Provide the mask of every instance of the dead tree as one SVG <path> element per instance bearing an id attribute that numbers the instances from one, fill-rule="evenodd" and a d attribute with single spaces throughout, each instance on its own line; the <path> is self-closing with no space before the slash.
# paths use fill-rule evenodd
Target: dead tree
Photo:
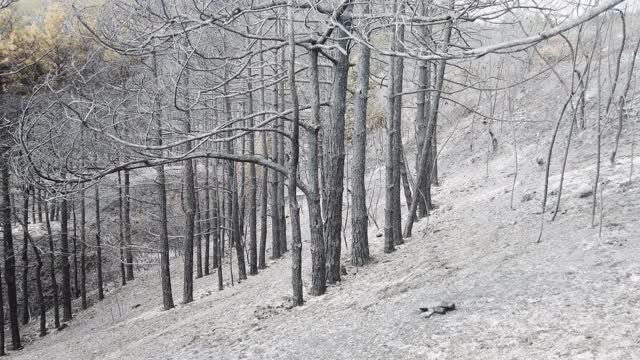
<path id="1" fill-rule="evenodd" d="M 323 128 L 323 143 L 322 147 L 323 167 L 326 183 L 323 188 L 324 234 L 326 249 L 327 274 L 326 281 L 331 284 L 341 280 L 341 271 L 340 264 L 342 224 L 344 164 L 345 150 L 344 146 L 345 126 L 346 97 L 349 67 L 349 39 L 342 28 L 350 29 L 350 21 L 347 17 L 339 16 L 336 21 L 342 26 L 335 32 L 335 36 L 337 49 L 334 54 L 335 61 L 334 76 L 331 91 L 331 97 L 330 114 Z"/>
<path id="2" fill-rule="evenodd" d="M 353 206 L 352 223 L 352 238 L 351 263 L 355 266 L 362 266 L 369 262 L 368 225 L 368 215 L 366 201 L 365 174 L 366 169 L 367 119 L 367 113 L 370 67 L 370 50 L 367 46 L 359 45 L 359 59 L 356 70 L 357 76 L 354 100 L 354 118 L 353 141 L 354 154 L 351 167 L 353 172 L 351 193 Z M 368 0 L 364 5 L 363 14 L 370 14 L 370 6 Z M 368 27 L 362 30 L 367 36 Z"/>

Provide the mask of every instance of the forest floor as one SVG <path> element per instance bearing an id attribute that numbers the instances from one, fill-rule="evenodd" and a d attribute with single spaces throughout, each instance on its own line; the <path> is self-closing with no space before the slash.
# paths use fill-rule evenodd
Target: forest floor
<path id="1" fill-rule="evenodd" d="M 538 133 L 533 126 L 517 125 L 519 167 L 516 176 L 511 129 L 493 128 L 501 143 L 493 153 L 469 150 L 469 143 L 478 145 L 472 117 L 467 116 L 458 124 L 442 127 L 440 171 L 441 185 L 435 189 L 436 210 L 415 225 L 413 235 L 392 254 L 384 254 L 378 230 L 372 225 L 369 232 L 373 263 L 361 268 L 348 267 L 344 280 L 319 297 L 306 296 L 305 306 L 290 309 L 287 296 L 290 292 L 290 253 L 276 261 L 268 260 L 268 269 L 240 283 L 217 292 L 215 274 L 195 280 L 195 301 L 186 305 L 180 304 L 182 289 L 182 262 L 172 258 L 172 280 L 175 310 L 161 312 L 161 294 L 158 269 L 142 272 L 126 286 L 110 290 L 105 300 L 75 315 L 68 328 L 37 339 L 37 319 L 24 329 L 25 337 L 34 340 L 21 351 L 10 354 L 14 359 L 316 359 L 640 359 L 640 220 L 640 176 L 634 174 L 630 182 L 630 131 L 625 131 L 615 166 L 608 163 L 611 148 L 603 147 L 601 179 L 606 185 L 598 198 L 594 228 L 591 224 L 592 187 L 595 171 L 594 132 L 592 128 L 576 133 L 567 168 L 559 213 L 554 222 L 549 222 L 558 191 L 559 165 L 564 149 L 567 124 L 562 128 L 555 153 L 550 182 L 550 194 L 541 242 L 536 243 L 541 222 L 540 207 L 545 170 L 536 159 L 546 158 L 547 144 L 550 122 Z M 553 112 L 554 104 L 533 97 L 526 113 L 532 119 L 543 119 Z M 455 302 L 457 310 L 425 319 L 418 309 L 443 301 Z M 303 242 L 305 288 L 309 280 L 308 212 L 303 208 Z M 369 191 L 381 193 L 383 166 L 369 170 Z M 380 223 L 384 204 L 372 202 L 370 208 Z M 547 90 L 533 89 L 539 93 L 552 93 L 553 82 L 543 82 Z M 416 156 L 409 138 L 406 148 L 408 157 Z M 343 248 L 343 264 L 348 264 L 349 250 Z M 602 140 L 611 145 L 611 132 Z M 228 268 L 223 273 L 228 282 Z"/>
<path id="2" fill-rule="evenodd" d="M 531 144 L 520 149 L 521 163 L 511 210 L 511 192 L 514 176 L 512 154 L 499 149 L 490 162 L 490 177 L 472 156 L 464 161 L 442 161 L 441 185 L 434 193 L 438 207 L 429 219 L 418 223 L 411 238 L 393 254 L 382 254 L 382 238 L 371 228 L 373 263 L 360 269 L 349 266 L 341 284 L 329 287 L 327 295 L 316 297 L 307 296 L 305 306 L 289 309 L 286 295 L 290 293 L 290 254 L 277 261 L 269 261 L 267 270 L 219 293 L 215 288 L 216 275 L 197 279 L 195 302 L 162 312 L 158 271 L 145 272 L 125 287 L 115 289 L 102 301 L 86 311 L 77 313 L 66 329 L 37 340 L 12 356 L 18 359 L 224 359 L 248 358 L 285 359 L 622 359 L 640 358 L 640 221 L 640 180 L 637 176 L 628 184 L 629 157 L 619 156 L 616 166 L 603 165 L 604 195 L 602 235 L 591 223 L 591 198 L 588 194 L 593 175 L 593 156 L 581 153 L 567 171 L 560 214 L 554 222 L 545 221 L 542 242 L 535 244 L 540 226 L 540 187 L 544 172 L 533 160 L 539 149 Z M 453 301 L 457 307 L 456 311 L 424 319 L 418 308 L 442 301 Z M 176 304 L 182 298 L 181 263 L 174 259 L 173 288 Z M 309 278 L 309 260 L 305 258 L 306 282 Z M 551 191 L 558 182 L 557 176 L 551 178 Z"/>

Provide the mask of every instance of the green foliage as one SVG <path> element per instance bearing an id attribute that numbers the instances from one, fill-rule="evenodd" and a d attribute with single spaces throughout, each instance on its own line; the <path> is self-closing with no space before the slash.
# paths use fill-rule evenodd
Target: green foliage
<path id="1" fill-rule="evenodd" d="M 40 3 L 37 1 L 26 2 L 23 8 L 12 8 L 6 9 L 0 13 L 0 72 L 5 74 L 2 80 L 2 92 L 13 91 L 19 93 L 27 91 L 46 74 L 59 75 L 70 61 L 72 56 L 82 56 L 85 52 L 86 48 L 85 42 L 75 35 L 71 35 L 66 29 L 69 25 L 66 9 L 57 1 L 47 8 L 41 22 L 30 21 L 19 11 L 30 4 Z"/>

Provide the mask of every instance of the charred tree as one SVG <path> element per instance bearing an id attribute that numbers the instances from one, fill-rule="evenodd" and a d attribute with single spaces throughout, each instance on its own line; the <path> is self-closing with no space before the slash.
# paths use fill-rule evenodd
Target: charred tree
<path id="1" fill-rule="evenodd" d="M 354 103 L 353 148 L 354 153 L 352 161 L 352 188 L 351 195 L 353 207 L 353 212 L 351 221 L 352 233 L 351 264 L 355 266 L 362 266 L 369 262 L 368 227 L 368 215 L 366 203 L 365 173 L 366 169 L 366 141 L 367 113 L 370 67 L 370 48 L 360 44 L 359 49 L 359 57 L 356 70 L 357 76 Z M 368 1 L 364 5 L 363 14 L 369 14 L 370 9 Z M 365 28 L 362 32 L 367 33 L 369 29 Z"/>
<path id="2" fill-rule="evenodd" d="M 11 220 L 12 216 L 10 189 L 10 175 L 6 157 L 7 155 L 4 151 L 0 156 L 0 168 L 1 174 L 2 208 L 0 212 L 1 220 L 3 228 L 4 248 L 4 269 L 9 309 L 10 328 L 12 336 L 12 350 L 18 350 L 22 348 L 19 327 L 17 295 L 15 268 L 16 263 L 15 258 Z"/>
<path id="3" fill-rule="evenodd" d="M 70 272 L 68 230 L 68 202 L 65 196 L 63 197 L 60 203 L 61 212 L 60 225 L 60 236 L 62 267 L 62 294 L 63 316 L 62 320 L 66 322 L 72 320 L 72 308 L 71 279 Z"/>
<path id="4" fill-rule="evenodd" d="M 29 323 L 29 296 L 28 279 L 29 271 L 28 242 L 29 234 L 28 227 L 29 213 L 28 215 L 29 199 L 29 195 L 30 185 L 23 185 L 23 202 L 22 213 L 23 235 L 23 245 L 21 253 L 22 257 L 22 267 L 23 265 L 22 274 L 22 314 L 21 321 L 24 326 Z"/>
<path id="5" fill-rule="evenodd" d="M 344 165 L 345 151 L 344 143 L 345 129 L 346 96 L 348 83 L 349 61 L 349 42 L 348 35 L 340 28 L 336 33 L 336 42 L 340 50 L 334 52 L 335 62 L 334 75 L 331 92 L 330 116 L 326 121 L 323 131 L 323 165 L 326 183 L 323 188 L 324 234 L 326 248 L 327 276 L 326 281 L 331 284 L 341 280 L 340 267 L 342 222 Z M 350 21 L 340 16 L 337 21 L 345 28 L 350 28 Z"/>
<path id="6" fill-rule="evenodd" d="M 310 242 L 312 266 L 312 276 L 311 295 L 316 296 L 324 294 L 326 290 L 326 260 L 325 247 L 323 233 L 323 225 L 320 192 L 320 184 L 319 171 L 320 165 L 318 156 L 319 148 L 320 106 L 320 93 L 319 70 L 318 62 L 319 54 L 319 50 L 311 50 L 310 53 L 309 73 L 312 105 L 311 110 L 311 123 L 317 127 L 308 133 L 309 157 L 309 192 L 307 195 L 307 201 L 309 210 Z"/>
<path id="7" fill-rule="evenodd" d="M 99 186 L 95 184 L 95 207 L 96 243 L 97 278 L 98 284 L 98 300 L 100 301 L 104 299 L 104 285 L 102 267 L 102 262 L 101 227 L 100 204 L 100 197 Z"/>
<path id="8" fill-rule="evenodd" d="M 124 218 L 124 235 L 126 267 L 126 280 L 130 281 L 134 280 L 134 262 L 132 250 L 131 223 L 131 206 L 130 183 L 130 174 L 129 170 L 124 170 L 124 196 L 123 200 Z"/>
<path id="9" fill-rule="evenodd" d="M 56 274 L 55 268 L 56 268 L 54 240 L 52 231 L 50 217 L 45 215 L 45 219 L 47 231 L 49 248 L 50 270 L 50 274 L 51 288 L 53 296 L 54 325 L 56 329 L 60 327 L 59 303 L 58 288 Z M 49 202 L 45 202 L 44 205 L 45 213 L 49 214 L 48 203 Z"/>

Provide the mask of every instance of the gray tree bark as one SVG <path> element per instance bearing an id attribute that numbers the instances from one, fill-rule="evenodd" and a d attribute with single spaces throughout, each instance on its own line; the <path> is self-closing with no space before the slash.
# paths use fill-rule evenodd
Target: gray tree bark
<path id="1" fill-rule="evenodd" d="M 125 251 L 124 228 L 124 204 L 123 193 L 122 172 L 118 170 L 118 193 L 119 213 L 118 211 L 119 219 L 119 241 L 120 261 L 121 285 L 124 286 L 126 285 L 126 264 Z"/>
<path id="2" fill-rule="evenodd" d="M 15 258 L 11 220 L 12 214 L 10 188 L 10 174 L 6 158 L 7 154 L 4 150 L 0 155 L 0 168 L 2 179 L 1 185 L 2 195 L 2 208 L 0 214 L 2 218 L 4 245 L 4 268 L 9 308 L 9 316 L 12 339 L 12 350 L 18 350 L 22 347 L 21 342 L 19 329 L 18 310 L 16 285 L 15 266 Z"/>
<path id="3" fill-rule="evenodd" d="M 55 270 L 55 251 L 53 235 L 51 227 L 51 221 L 49 216 L 48 201 L 44 201 L 44 206 L 45 214 L 48 214 L 45 217 L 45 221 L 48 239 L 49 249 L 49 260 L 50 266 L 49 268 L 50 274 L 51 289 L 53 296 L 54 326 L 59 329 L 60 325 L 59 304 L 58 287 L 56 275 Z"/>
<path id="4" fill-rule="evenodd" d="M 209 276 L 210 272 L 210 260 L 211 252 L 210 254 L 211 240 L 211 198 L 210 200 L 211 193 L 209 177 L 210 175 L 210 163 L 209 159 L 205 159 L 204 163 L 205 165 L 204 191 L 205 201 L 204 224 L 204 235 L 205 242 L 204 259 L 204 274 Z"/>
<path id="5" fill-rule="evenodd" d="M 324 233 L 326 247 L 327 275 L 327 282 L 331 284 L 341 280 L 340 267 L 341 246 L 344 168 L 345 148 L 344 144 L 345 126 L 346 96 L 348 80 L 349 62 L 348 48 L 349 42 L 347 34 L 338 28 L 336 32 L 337 45 L 342 50 L 335 52 L 335 65 L 333 82 L 331 92 L 331 98 L 330 115 L 325 124 L 323 139 L 323 163 L 326 184 L 323 189 Z M 348 29 L 351 25 L 341 17 L 336 20 Z"/>
<path id="6" fill-rule="evenodd" d="M 359 45 L 359 59 L 356 70 L 357 76 L 354 100 L 353 156 L 352 171 L 352 202 L 353 206 L 352 223 L 352 240 L 351 263 L 355 266 L 363 266 L 370 261 L 368 238 L 368 215 L 366 201 L 365 174 L 366 168 L 366 138 L 368 94 L 370 69 L 370 50 L 368 46 Z M 364 5 L 363 11 L 365 15 L 370 13 L 369 0 Z M 367 33 L 366 27 L 363 32 Z"/>
<path id="7" fill-rule="evenodd" d="M 261 214 L 260 223 L 261 229 L 258 260 L 258 269 L 266 269 L 266 243 L 268 230 L 267 226 L 268 192 L 268 177 L 269 175 L 268 168 L 262 166 L 261 189 L 260 196 L 261 194 Z M 264 79 L 265 79 L 264 67 L 260 67 L 260 71 L 261 85 L 260 94 L 261 110 L 264 112 L 266 108 L 266 100 Z M 261 134 L 261 138 L 262 154 L 265 159 L 268 158 L 267 136 L 264 130 Z M 264 63 L 263 46 L 262 41 L 259 42 L 260 56 L 260 63 Z M 265 119 L 265 115 L 261 115 L 261 121 Z"/>
<path id="8" fill-rule="evenodd" d="M 254 275 L 258 274 L 258 260 L 257 237 L 257 191 L 256 168 L 255 163 L 249 163 L 249 170 L 248 209 L 249 231 L 249 274 Z M 253 131 L 249 132 L 248 147 L 248 155 L 252 157 L 255 153 L 255 136 Z M 251 80 L 249 80 L 248 85 L 249 94 L 248 97 L 248 114 L 253 114 L 253 96 Z M 248 121 L 248 127 L 253 129 L 254 123 L 253 117 L 249 116 Z M 252 78 L 251 70 L 249 70 L 249 78 Z"/>
<path id="9" fill-rule="evenodd" d="M 300 207 L 297 200 L 297 187 L 299 152 L 299 123 L 300 119 L 299 108 L 299 102 L 295 77 L 295 34 L 294 11 L 292 6 L 288 8 L 289 38 L 289 65 L 288 76 L 291 95 L 292 108 L 291 159 L 289 163 L 288 188 L 288 195 L 291 224 L 292 244 L 292 287 L 293 291 L 292 302 L 293 306 L 303 306 L 303 299 L 302 266 L 302 242 L 300 224 Z M 289 0 L 291 5 L 294 5 L 294 0 Z"/>
<path id="10" fill-rule="evenodd" d="M 197 173 L 198 161 L 193 159 L 194 167 L 194 178 L 195 198 L 195 214 L 194 218 L 195 226 L 195 232 L 194 239 L 196 247 L 196 278 L 200 278 L 203 277 L 202 250 L 202 228 L 201 223 L 200 198 L 200 194 L 198 194 L 197 190 L 199 186 L 198 181 L 198 177 Z"/>
<path id="11" fill-rule="evenodd" d="M 271 171 L 272 180 L 271 183 L 271 214 L 272 236 L 272 258 L 276 259 L 280 258 L 282 252 L 281 249 L 281 234 L 280 236 L 281 229 L 280 214 L 280 209 L 278 201 L 279 187 L 278 183 L 280 178 L 276 171 Z M 272 151 L 273 161 L 279 163 L 279 137 L 276 132 L 272 132 Z M 273 91 L 274 111 L 278 111 L 278 91 L 276 86 L 274 86 Z M 274 128 L 278 129 L 278 123 L 274 122 Z M 275 57 L 277 58 L 277 52 Z"/>
<path id="12" fill-rule="evenodd" d="M 28 213 L 30 186 L 24 184 L 23 189 L 23 202 L 22 211 L 23 233 L 23 247 L 21 252 L 23 269 L 22 274 L 22 314 L 21 321 L 24 326 L 29 323 L 29 295 L 28 282 L 29 268 L 28 245 L 28 240 L 29 236 L 28 227 L 29 214 Z"/>
<path id="13" fill-rule="evenodd" d="M 101 235 L 101 227 L 100 204 L 100 199 L 99 186 L 95 184 L 95 206 L 96 242 L 97 269 L 98 287 L 98 300 L 104 300 L 104 287 L 102 267 L 102 258 Z"/>
<path id="14" fill-rule="evenodd" d="M 86 207 L 85 190 L 83 189 L 80 193 L 81 200 L 80 207 L 80 266 L 80 284 L 81 306 L 81 310 L 86 310 L 88 305 L 87 304 L 86 274 Z M 46 206 L 45 211 L 46 213 Z"/>
<path id="15" fill-rule="evenodd" d="M 159 165 L 155 167 L 156 173 L 157 196 L 158 204 L 158 216 L 160 244 L 160 268 L 163 308 L 165 311 L 174 308 L 172 293 L 169 254 L 169 246 L 167 216 L 166 181 L 164 165 Z M 163 141 L 161 114 L 161 101 L 160 97 L 156 95 L 154 102 L 154 107 L 152 115 L 156 126 L 156 132 L 155 141 L 156 145 L 162 145 Z M 158 66 L 157 55 L 153 52 L 152 59 L 152 67 L 154 80 L 154 84 L 158 87 Z M 162 151 L 159 151 L 159 155 L 162 156 Z"/>
<path id="16" fill-rule="evenodd" d="M 71 278 L 69 256 L 68 225 L 68 202 L 65 196 L 63 197 L 61 203 L 60 239 L 62 259 L 62 294 L 63 316 L 63 321 L 70 321 L 72 318 L 72 306 L 71 283 Z"/>
<path id="17" fill-rule="evenodd" d="M 124 173 L 124 220 L 124 234 L 126 249 L 125 253 L 126 257 L 126 273 L 128 281 L 134 280 L 134 262 L 132 248 L 131 225 L 131 206 L 130 183 L 130 174 L 129 170 L 125 170 Z"/>
<path id="18" fill-rule="evenodd" d="M 325 247 L 323 233 L 323 226 L 322 211 L 320 203 L 320 187 L 319 170 L 320 166 L 318 157 L 319 151 L 319 144 L 320 110 L 320 89 L 318 59 L 319 54 L 318 50 L 309 51 L 310 57 L 309 72 L 310 86 L 312 94 L 311 123 L 318 127 L 315 131 L 308 131 L 309 159 L 309 186 L 310 190 L 307 196 L 307 200 L 309 211 L 310 241 L 310 246 L 312 265 L 312 276 L 311 295 L 316 296 L 324 294 L 326 290 L 326 260 Z"/>

